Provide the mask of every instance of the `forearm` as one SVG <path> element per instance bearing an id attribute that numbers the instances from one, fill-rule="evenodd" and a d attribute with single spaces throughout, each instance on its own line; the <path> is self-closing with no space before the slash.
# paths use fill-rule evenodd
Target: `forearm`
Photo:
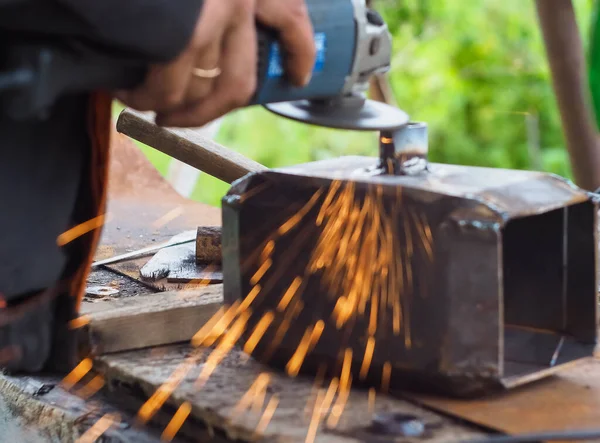
<path id="1" fill-rule="evenodd" d="M 172 60 L 185 48 L 191 37 L 201 10 L 202 0 L 179 0 L 175 2 L 167 0 L 18 0 L 0 0 L 0 31 L 29 35 L 43 38 L 78 39 L 131 55 L 135 59 L 149 63 L 166 62 Z"/>

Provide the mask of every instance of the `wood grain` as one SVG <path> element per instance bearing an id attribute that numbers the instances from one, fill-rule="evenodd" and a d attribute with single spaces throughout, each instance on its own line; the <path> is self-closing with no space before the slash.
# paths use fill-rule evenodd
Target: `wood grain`
<path id="1" fill-rule="evenodd" d="M 190 341 L 193 336 L 218 310 L 222 306 L 223 298 L 222 285 L 212 285 L 198 290 L 174 292 L 166 292 L 143 296 L 119 299 L 108 302 L 84 303 L 82 307 L 82 315 L 88 315 L 91 319 L 89 325 L 82 330 L 82 341 L 97 355 Z"/>
<path id="2" fill-rule="evenodd" d="M 208 227 L 210 226 L 202 226 L 197 229 L 196 246 L 196 263 L 200 264 L 203 263 L 221 263 L 222 259 L 221 241 L 222 235 L 222 230 L 220 226 Z"/>
<path id="3" fill-rule="evenodd" d="M 199 375 L 209 365 L 205 364 L 212 349 L 207 349 L 183 379 L 167 402 L 170 406 L 177 407 L 186 401 L 192 404 L 192 418 L 204 423 L 210 428 L 221 432 L 231 441 L 305 442 L 316 398 L 313 379 L 302 377 L 292 379 L 281 373 L 275 372 L 247 357 L 242 351 L 235 349 L 228 354 L 202 387 L 194 386 Z M 406 401 L 385 395 L 377 395 L 373 411 L 369 411 L 368 391 L 353 388 L 338 425 L 335 429 L 328 429 L 322 421 L 317 431 L 315 442 L 340 443 L 360 442 L 387 443 L 398 440 L 406 443 L 445 442 L 456 442 L 481 436 L 481 432 L 443 417 Z M 148 351 L 138 351 L 100 357 L 95 362 L 97 368 L 103 372 L 109 384 L 130 387 L 148 397 L 177 370 L 182 368 L 191 351 L 190 346 L 172 346 Z M 382 412 L 414 415 L 425 423 L 429 431 L 427 436 L 416 438 L 397 438 L 373 434 L 370 429 L 373 414 Z M 267 392 L 261 407 L 253 412 L 248 410 L 235 414 L 235 407 L 259 375 L 266 373 L 269 377 Z M 262 436 L 255 435 L 256 426 L 268 403 L 274 397 L 279 398 L 278 406 L 268 426 Z M 328 381 L 323 387 L 327 391 Z"/>
<path id="4" fill-rule="evenodd" d="M 252 172 L 262 171 L 268 168 L 211 140 L 205 138 L 192 129 L 177 129 L 165 128 L 157 126 L 150 115 L 134 111 L 126 108 L 120 115 L 117 122 L 117 131 L 126 135 L 225 182 L 230 183 Z"/>

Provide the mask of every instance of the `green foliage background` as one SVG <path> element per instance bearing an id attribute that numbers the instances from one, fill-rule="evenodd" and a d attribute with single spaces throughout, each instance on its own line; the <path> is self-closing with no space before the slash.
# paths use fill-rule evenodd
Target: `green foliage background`
<path id="1" fill-rule="evenodd" d="M 536 169 L 530 153 L 537 143 L 528 134 L 527 119 L 539 132 L 539 168 L 571 178 L 570 169 L 533 0 L 426 1 L 420 0 L 376 0 L 375 6 L 384 15 L 394 37 L 394 55 L 390 77 L 394 93 L 400 107 L 407 111 L 413 120 L 426 121 L 430 128 L 430 159 L 436 162 L 520 169 Z M 336 156 L 356 154 L 376 155 L 377 143 L 374 135 L 321 129 L 299 124 L 276 117 L 259 108 L 239 111 L 227 116 L 217 139 L 220 143 L 245 154 L 271 168 Z M 217 205 L 229 186 L 203 174 L 197 185 L 193 199 Z M 586 43 L 592 12 L 592 0 L 575 0 L 581 30 Z M 160 170 L 165 171 L 165 157 L 145 147 L 147 153 Z"/>

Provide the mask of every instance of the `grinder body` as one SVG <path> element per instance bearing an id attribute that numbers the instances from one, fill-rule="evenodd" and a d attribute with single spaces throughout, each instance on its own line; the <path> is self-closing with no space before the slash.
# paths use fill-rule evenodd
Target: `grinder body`
<path id="1" fill-rule="evenodd" d="M 316 50 L 316 60 L 311 81 L 305 88 L 293 88 L 285 77 L 284 54 L 275 32 L 264 28 L 259 30 L 258 85 L 253 104 L 264 104 L 305 99 L 314 99 L 337 96 L 343 92 L 347 80 L 351 75 L 355 58 L 358 30 L 355 18 L 355 8 L 352 0 L 330 0 L 326 2 L 319 0 L 308 0 L 308 7 L 314 31 Z"/>

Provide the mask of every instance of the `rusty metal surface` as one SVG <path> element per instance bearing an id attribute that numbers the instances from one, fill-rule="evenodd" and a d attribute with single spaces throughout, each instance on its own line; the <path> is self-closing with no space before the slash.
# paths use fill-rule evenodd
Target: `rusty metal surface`
<path id="1" fill-rule="evenodd" d="M 538 173 L 432 164 L 425 175 L 380 175 L 376 159 L 353 156 L 251 175 L 235 183 L 223 204 L 223 239 L 225 298 L 231 303 L 247 297 L 252 313 L 250 328 L 268 312 L 274 313 L 273 323 L 256 349 L 258 358 L 283 367 L 290 361 L 308 330 L 322 321 L 325 327 L 302 368 L 312 372 L 323 361 L 336 368 L 349 349 L 356 377 L 371 384 L 388 384 L 433 389 L 460 396 L 480 395 L 524 384 L 562 369 L 571 362 L 591 356 L 596 342 L 596 204 L 591 195 L 558 178 Z M 302 282 L 293 308 L 278 309 L 283 296 L 298 278 Z M 349 317 L 340 323 L 339 318 L 348 299 L 356 298 L 355 291 L 367 295 L 362 308 L 355 304 Z M 349 202 L 338 205 L 325 222 L 321 210 L 344 192 L 353 194 Z M 320 244 L 338 258 L 320 266 L 314 256 Z M 374 249 L 352 249 L 351 244 L 364 245 L 372 227 Z M 391 294 L 400 302 L 397 316 L 391 304 L 381 305 L 381 299 L 391 300 Z M 329 269 L 342 269 L 328 284 L 326 275 Z M 366 353 L 370 353 L 368 370 L 361 375 Z M 361 216 L 365 207 L 379 208 Z M 393 325 L 395 314 L 403 327 Z"/>
<path id="2" fill-rule="evenodd" d="M 549 211 L 573 204 L 587 201 L 590 197 L 570 183 L 557 176 L 531 171 L 517 171 L 501 169 L 429 163 L 430 174 L 423 176 L 409 176 L 379 175 L 376 170 L 377 160 L 369 157 L 351 156 L 273 170 L 273 174 L 283 173 L 304 178 L 313 178 L 315 184 L 336 180 L 351 180 L 357 183 L 367 184 L 397 186 L 448 196 L 454 196 L 480 202 L 499 215 L 511 218 Z"/>
<path id="3" fill-rule="evenodd" d="M 541 432 L 551 430 L 577 430 L 597 428 L 600 418 L 600 362 L 596 359 L 583 365 L 566 370 L 557 375 L 500 395 L 479 400 L 461 400 L 421 395 L 408 395 L 407 397 L 433 409 L 493 429 L 510 434 Z"/>

